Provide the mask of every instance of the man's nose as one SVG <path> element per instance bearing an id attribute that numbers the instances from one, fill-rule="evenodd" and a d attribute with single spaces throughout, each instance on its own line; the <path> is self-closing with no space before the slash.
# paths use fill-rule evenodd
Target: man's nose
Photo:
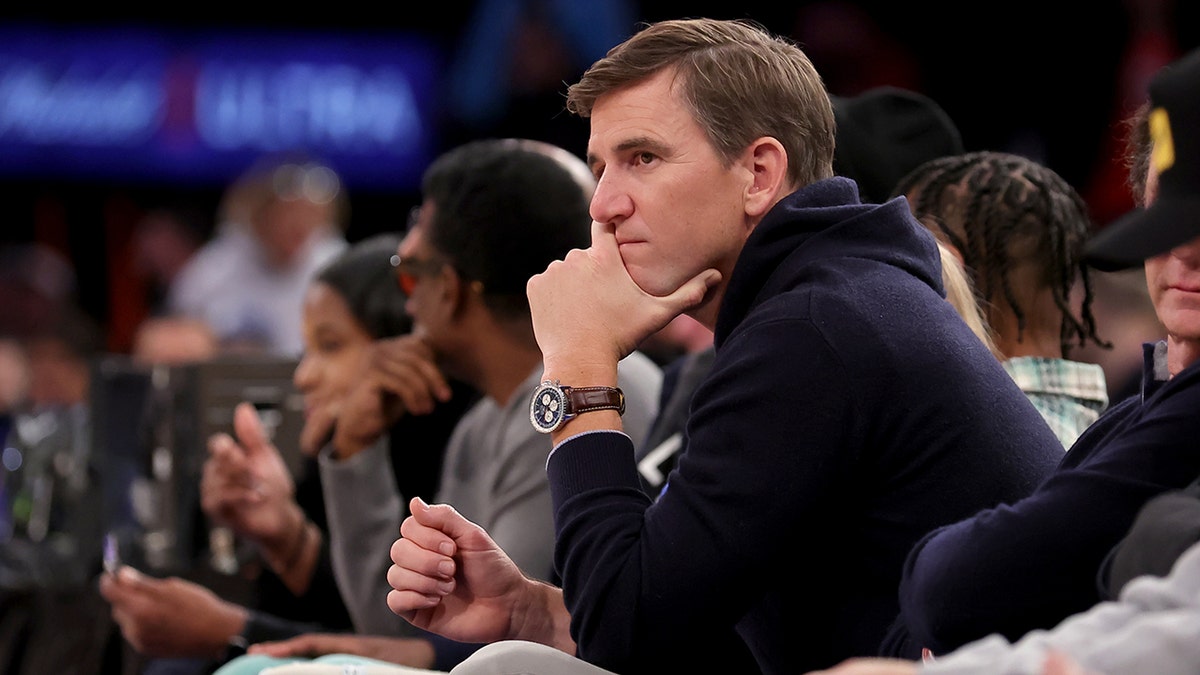
<path id="1" fill-rule="evenodd" d="M 589 213 L 594 221 L 602 223 L 610 223 L 630 216 L 632 209 L 632 201 L 626 191 L 620 188 L 618 181 L 606 173 L 600 177 L 595 190 L 590 204 Z"/>

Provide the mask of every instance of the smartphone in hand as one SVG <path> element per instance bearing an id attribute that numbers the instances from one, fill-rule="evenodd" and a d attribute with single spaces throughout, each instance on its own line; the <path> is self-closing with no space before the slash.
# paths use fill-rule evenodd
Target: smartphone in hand
<path id="1" fill-rule="evenodd" d="M 106 572 L 110 574 L 116 574 L 121 564 L 118 542 L 116 535 L 110 532 L 105 535 L 103 543 L 103 567 Z"/>

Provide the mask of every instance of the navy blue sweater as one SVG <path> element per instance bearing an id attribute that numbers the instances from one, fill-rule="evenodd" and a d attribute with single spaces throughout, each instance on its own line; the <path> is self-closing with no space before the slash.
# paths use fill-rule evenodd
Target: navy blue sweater
<path id="1" fill-rule="evenodd" d="M 687 445 L 662 494 L 654 503 L 640 488 L 630 440 L 619 433 L 578 435 L 561 443 L 548 461 L 557 533 L 556 559 L 580 657 L 618 672 L 715 672 L 730 655 L 721 650 L 735 631 L 763 672 L 802 672 L 832 665 L 849 656 L 875 654 L 898 609 L 897 592 L 904 557 L 922 534 L 999 503 L 1013 501 L 1029 493 L 1062 457 L 1061 445 L 1033 406 L 944 298 L 935 241 L 911 216 L 903 198 L 880 205 L 861 205 L 853 182 L 836 177 L 801 189 L 777 205 L 751 234 L 731 276 L 716 324 L 716 361 L 693 397 Z"/>
<path id="2" fill-rule="evenodd" d="M 1013 642 L 1032 629 L 1049 628 L 1107 598 L 1097 583 L 1098 572 L 1109 551 L 1122 539 L 1147 501 L 1163 492 L 1184 488 L 1200 474 L 1200 364 L 1194 364 L 1166 382 L 1152 379 L 1152 346 L 1148 344 L 1142 396 L 1135 395 L 1112 407 L 1084 432 L 1063 459 L 1060 467 L 1030 496 L 1014 504 L 990 510 L 930 534 L 914 550 L 906 566 L 901 590 L 902 620 L 911 635 L 908 642 L 941 653 L 991 633 L 1000 633 Z M 904 643 L 889 637 L 890 649 Z"/>

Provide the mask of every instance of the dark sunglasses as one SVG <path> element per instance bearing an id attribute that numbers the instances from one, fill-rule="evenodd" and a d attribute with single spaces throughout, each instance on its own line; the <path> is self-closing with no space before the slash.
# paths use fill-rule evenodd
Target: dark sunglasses
<path id="1" fill-rule="evenodd" d="M 398 255 L 392 255 L 390 262 L 396 273 L 397 282 L 400 288 L 406 295 L 411 296 L 415 290 L 418 279 L 425 276 L 430 276 L 439 273 L 447 261 L 436 259 L 428 259 L 424 260 L 412 258 L 402 258 Z"/>

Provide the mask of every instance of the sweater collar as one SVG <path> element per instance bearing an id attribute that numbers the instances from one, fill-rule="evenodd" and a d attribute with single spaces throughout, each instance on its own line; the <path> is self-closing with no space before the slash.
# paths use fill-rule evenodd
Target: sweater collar
<path id="1" fill-rule="evenodd" d="M 862 204 L 854 181 L 841 177 L 833 177 L 802 187 L 776 204 L 750 234 L 735 265 L 719 311 L 715 332 L 715 342 L 718 347 L 754 307 L 766 298 L 795 286 L 815 269 L 837 264 L 839 258 L 869 258 L 901 268 L 922 279 L 944 296 L 941 278 L 941 264 L 934 238 L 912 215 L 904 198 L 899 197 L 880 204 Z"/>

